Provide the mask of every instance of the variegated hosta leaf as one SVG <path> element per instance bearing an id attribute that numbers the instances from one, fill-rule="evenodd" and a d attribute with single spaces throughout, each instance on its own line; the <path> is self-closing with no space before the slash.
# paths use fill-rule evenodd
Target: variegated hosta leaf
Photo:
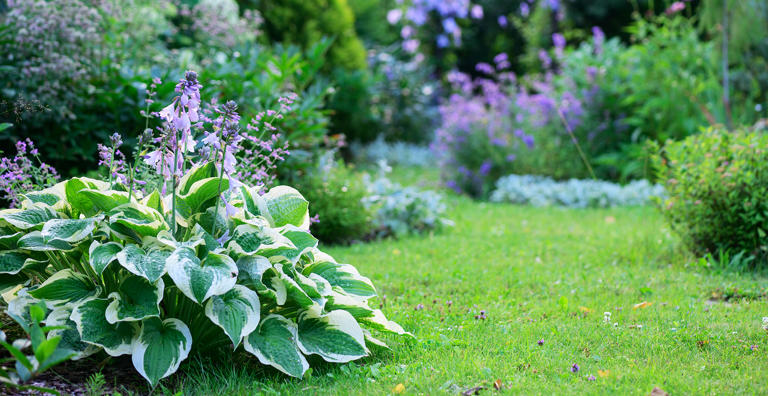
<path id="1" fill-rule="evenodd" d="M 262 280 L 264 273 L 268 270 L 273 268 L 273 264 L 266 258 L 259 256 L 243 256 L 238 259 L 236 263 L 239 272 L 238 279 L 240 283 L 247 285 L 260 292 L 265 286 Z"/>
<path id="2" fill-rule="evenodd" d="M 107 321 L 105 314 L 108 311 L 109 299 L 89 298 L 76 305 L 70 317 L 75 324 L 78 331 L 81 337 L 82 341 L 101 347 L 111 356 L 118 356 L 131 353 L 133 340 L 138 332 L 137 327 L 135 323 L 125 322 L 111 323 Z"/>
<path id="3" fill-rule="evenodd" d="M 189 240 L 183 241 L 178 241 L 171 235 L 170 231 L 161 231 L 157 236 L 157 241 L 158 243 L 168 247 L 172 250 L 175 250 L 182 247 L 186 247 L 194 249 L 199 246 L 205 244 L 206 240 L 203 234 L 205 231 L 200 228 L 199 225 L 196 225 L 191 236 L 190 236 Z"/>
<path id="4" fill-rule="evenodd" d="M 197 165 L 192 168 L 179 180 L 178 191 L 180 195 L 188 194 L 194 184 L 204 179 L 215 177 L 218 175 L 215 165 L 211 162 L 208 162 L 202 165 Z"/>
<path id="5" fill-rule="evenodd" d="M 369 278 L 360 275 L 354 266 L 347 264 L 339 264 L 334 261 L 317 261 L 305 267 L 302 272 L 307 276 L 314 273 L 327 280 L 333 286 L 341 287 L 347 294 L 364 297 L 372 297 L 376 295 L 376 290 Z"/>
<path id="6" fill-rule="evenodd" d="M 19 321 L 28 325 L 32 323 L 29 312 L 29 306 L 39 303 L 39 300 L 30 295 L 28 288 L 22 288 L 16 292 L 14 297 L 8 301 L 6 312 L 8 315 Z"/>
<path id="7" fill-rule="evenodd" d="M 13 250 L 17 248 L 17 243 L 20 238 L 25 234 L 21 232 L 14 232 L 10 230 L 2 230 L 7 232 L 2 233 L 6 235 L 0 235 L 0 249 L 5 250 Z"/>
<path id="8" fill-rule="evenodd" d="M 165 274 L 167 269 L 167 260 L 171 253 L 170 251 L 156 248 L 150 248 L 146 251 L 136 245 L 130 244 L 124 247 L 122 251 L 117 254 L 116 258 L 121 265 L 133 274 L 143 277 L 151 282 L 155 282 Z"/>
<path id="9" fill-rule="evenodd" d="M 322 315 L 318 309 L 311 309 L 300 314 L 298 320 L 298 344 L 302 352 L 306 354 L 317 354 L 328 362 L 343 363 L 358 359 L 367 355 L 368 351 L 365 345 L 364 335 L 362 329 L 356 320 L 349 312 L 338 310 Z"/>
<path id="10" fill-rule="evenodd" d="M 226 177 L 220 180 L 217 176 L 197 181 L 190 186 L 188 192 L 180 194 L 177 199 L 183 204 L 181 206 L 177 201 L 177 209 L 183 217 L 188 217 L 205 209 L 205 204 L 210 203 L 213 199 L 218 197 L 220 191 L 226 191 L 229 187 L 229 181 Z"/>
<path id="11" fill-rule="evenodd" d="M 212 320 L 215 324 L 221 327 L 234 344 L 235 348 L 240 344 L 241 340 L 252 332 L 257 328 L 260 317 L 260 303 L 257 293 L 242 285 L 235 285 L 232 289 L 222 295 L 214 296 L 207 301 L 205 308 L 206 316 Z"/>
<path id="12" fill-rule="evenodd" d="M 73 246 L 66 241 L 55 239 L 46 240 L 42 235 L 40 231 L 33 231 L 20 238 L 17 243 L 19 249 L 34 251 L 65 251 L 72 250 Z"/>
<path id="13" fill-rule="evenodd" d="M 99 218 L 89 218 L 85 219 L 55 219 L 47 221 L 42 228 L 41 235 L 45 241 L 56 240 L 61 240 L 72 244 L 76 244 L 88 238 L 96 227 L 96 222 Z"/>
<path id="14" fill-rule="evenodd" d="M 266 202 L 256 190 L 252 188 L 245 186 L 241 186 L 240 190 L 243 203 L 245 209 L 250 215 L 257 216 L 268 217 L 269 215 L 266 204 Z"/>
<path id="15" fill-rule="evenodd" d="M 288 300 L 295 303 L 303 308 L 308 308 L 316 304 L 315 302 L 293 278 L 285 273 L 291 271 L 281 264 L 276 264 L 275 269 L 280 275 L 280 282 L 282 282 L 286 289 Z M 270 282 L 270 286 L 274 287 L 274 282 Z"/>
<path id="16" fill-rule="evenodd" d="M 140 335 L 134 339 L 132 350 L 132 362 L 137 371 L 154 387 L 162 379 L 174 373 L 182 362 L 189 354 L 193 342 L 188 326 L 178 319 L 169 319 L 149 318 L 142 322 Z"/>
<path id="17" fill-rule="evenodd" d="M 325 309 L 329 311 L 336 310 L 343 310 L 348 312 L 357 319 L 375 316 L 374 315 L 374 310 L 370 308 L 366 300 L 359 297 L 351 296 L 339 291 L 332 291 L 331 296 L 329 296 L 325 306 Z"/>
<path id="18" fill-rule="evenodd" d="M 222 254 L 210 253 L 201 261 L 196 255 L 193 249 L 184 247 L 176 250 L 167 260 L 168 273 L 178 288 L 188 297 L 194 301 L 201 304 L 211 296 L 223 294 L 232 289 L 237 280 L 238 269 L 234 261 L 228 256 Z"/>
<path id="19" fill-rule="evenodd" d="M 169 228 L 162 216 L 158 211 L 147 206 L 133 202 L 116 207 L 106 214 L 110 220 L 110 224 L 124 227 L 132 231 L 141 236 L 156 236 L 162 230 L 166 230 Z"/>
<path id="20" fill-rule="evenodd" d="M 57 306 L 50 312 L 44 323 L 47 326 L 63 326 L 66 328 L 51 330 L 48 334 L 48 339 L 59 336 L 61 338 L 58 347 L 63 350 L 67 350 L 75 353 L 73 360 L 78 360 L 98 352 L 100 348 L 92 344 L 83 341 L 77 329 L 77 324 L 71 319 L 71 315 L 74 308 L 73 304 L 64 304 L 66 305 Z"/>
<path id="21" fill-rule="evenodd" d="M 90 189 L 83 189 L 77 193 L 89 199 L 96 209 L 104 212 L 108 212 L 118 206 L 129 203 L 128 192 L 116 191 L 112 190 L 106 191 L 102 191 Z"/>
<path id="22" fill-rule="evenodd" d="M 6 274 L 0 275 L 0 295 L 2 295 L 20 287 L 28 286 L 27 285 L 29 282 L 29 277 L 23 273 L 18 273 L 14 275 L 10 275 Z"/>
<path id="23" fill-rule="evenodd" d="M 156 188 L 153 192 L 141 199 L 141 204 L 156 210 L 160 213 L 165 213 L 165 209 L 164 207 L 162 197 Z"/>
<path id="24" fill-rule="evenodd" d="M 69 269 L 65 269 L 56 273 L 48 279 L 38 288 L 29 292 L 33 297 L 50 302 L 59 302 L 70 303 L 85 299 L 89 297 L 97 295 L 99 291 L 98 287 L 89 279 L 84 275 L 73 271 Z"/>
<path id="25" fill-rule="evenodd" d="M 44 223 L 50 220 L 60 218 L 59 214 L 52 208 L 46 205 L 40 204 L 36 204 L 24 209 L 8 209 L 0 211 L 0 221 L 1 221 L 21 230 L 27 230 L 41 226 Z"/>
<path id="26" fill-rule="evenodd" d="M 136 321 L 145 319 L 149 317 L 160 317 L 160 311 L 159 304 L 163 297 L 164 283 L 162 278 L 153 283 L 144 278 L 136 276 L 129 276 L 122 281 L 117 291 L 110 293 L 108 297 L 111 301 L 106 311 L 106 319 L 109 323 L 113 323 L 127 321 Z"/>
<path id="27" fill-rule="evenodd" d="M 368 346 L 373 346 L 376 348 L 386 349 L 388 350 L 390 349 L 386 344 L 384 341 L 380 340 L 372 335 L 370 331 L 363 329 L 363 331 L 367 347 Z"/>
<path id="28" fill-rule="evenodd" d="M 117 254 L 121 252 L 124 248 L 120 244 L 115 242 L 101 243 L 97 241 L 93 241 L 89 248 L 89 263 L 96 273 L 100 275 L 107 267 L 111 263 L 117 259 Z"/>
<path id="29" fill-rule="evenodd" d="M 281 234 L 289 239 L 297 249 L 283 253 L 284 256 L 290 261 L 295 264 L 301 257 L 303 255 L 312 249 L 317 247 L 319 241 L 309 233 L 309 232 L 292 225 L 287 225 L 281 230 Z"/>
<path id="30" fill-rule="evenodd" d="M 273 188 L 262 197 L 266 203 L 269 215 L 275 227 L 281 227 L 287 224 L 291 224 L 306 230 L 309 230 L 309 216 L 308 209 L 309 203 L 296 189 L 286 186 L 278 186 Z"/>
<path id="31" fill-rule="evenodd" d="M 257 357 L 262 364 L 269 365 L 290 376 L 301 378 L 309 367 L 307 360 L 300 351 L 296 343 L 298 337 L 296 324 L 280 315 L 272 314 L 262 319 L 257 329 L 245 339 L 244 346 L 246 350 Z"/>
<path id="32" fill-rule="evenodd" d="M 31 192 L 23 194 L 26 201 L 28 201 L 27 205 L 38 203 L 44 204 L 52 207 L 62 200 L 62 197 L 55 193 L 50 191 L 39 191 Z"/>
<path id="33" fill-rule="evenodd" d="M 11 274 L 11 275 L 19 273 L 23 268 L 28 256 L 27 255 L 17 251 L 8 251 L 4 252 L 0 252 L 0 274 Z"/>
<path id="34" fill-rule="evenodd" d="M 248 224 L 244 224 L 235 228 L 232 238 L 227 244 L 227 248 L 238 254 L 251 255 L 258 255 L 270 258 L 284 252 L 288 252 L 297 249 L 289 239 L 270 227 L 258 227 Z"/>
<path id="35" fill-rule="evenodd" d="M 405 331 L 400 325 L 393 321 L 388 320 L 385 316 L 382 311 L 377 309 L 373 311 L 372 315 L 364 317 L 361 317 L 360 322 L 375 330 L 400 335 L 407 335 L 405 336 L 414 337 L 411 333 Z"/>

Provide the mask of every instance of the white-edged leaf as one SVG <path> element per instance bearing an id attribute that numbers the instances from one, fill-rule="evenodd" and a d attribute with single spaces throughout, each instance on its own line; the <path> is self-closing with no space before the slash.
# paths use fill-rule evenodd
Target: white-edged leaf
<path id="1" fill-rule="evenodd" d="M 123 248 L 119 243 L 113 242 L 104 243 L 104 244 L 94 240 L 89 247 L 89 263 L 95 272 L 100 275 L 107 267 L 111 263 L 117 259 L 117 254 L 123 250 Z"/>
<path id="2" fill-rule="evenodd" d="M 65 328 L 53 329 L 48 334 L 48 339 L 55 337 L 61 337 L 58 346 L 59 349 L 70 351 L 76 354 L 72 360 L 78 360 L 98 352 L 101 348 L 93 344 L 84 342 L 81 338 L 80 333 L 77 329 L 77 324 L 71 320 L 71 315 L 74 308 L 74 304 L 67 304 L 54 307 L 44 322 L 46 326 L 62 326 Z"/>
<path id="3" fill-rule="evenodd" d="M 376 290 L 369 278 L 360 275 L 354 266 L 347 264 L 339 264 L 334 261 L 325 260 L 323 261 L 316 261 L 304 268 L 302 272 L 306 277 L 312 274 L 316 274 L 327 280 L 333 286 L 340 287 L 348 294 L 363 297 L 372 297 L 376 295 Z"/>
<path id="4" fill-rule="evenodd" d="M 56 239 L 46 240 L 42 235 L 40 231 L 33 231 L 20 238 L 17 243 L 19 249 L 34 251 L 67 251 L 73 249 L 72 245 L 65 241 Z"/>
<path id="5" fill-rule="evenodd" d="M 400 325 L 393 321 L 387 319 L 380 309 L 373 310 L 373 315 L 362 317 L 360 318 L 360 322 L 368 327 L 378 331 L 400 335 L 406 335 L 404 336 L 415 337 L 410 332 L 406 332 Z"/>
<path id="6" fill-rule="evenodd" d="M 41 226 L 41 225 L 50 220 L 60 218 L 59 214 L 52 208 L 43 204 L 35 204 L 23 209 L 7 209 L 0 211 L 0 221 L 1 221 L 21 230 L 26 230 Z"/>
<path id="7" fill-rule="evenodd" d="M 6 251 L 4 252 L 0 252 L 0 274 L 4 274 L 13 275 L 19 273 L 23 268 L 28 257 L 29 256 L 21 252 L 15 251 Z"/>
<path id="8" fill-rule="evenodd" d="M 258 255 L 263 256 L 271 260 L 272 256 L 276 256 L 282 252 L 289 252 L 297 249 L 288 238 L 280 234 L 277 230 L 267 227 L 259 227 L 248 224 L 244 224 L 236 227 L 231 238 L 227 244 L 227 248 L 234 253 L 241 255 Z"/>
<path id="9" fill-rule="evenodd" d="M 58 302 L 71 303 L 99 294 L 99 288 L 86 276 L 68 269 L 64 269 L 56 273 L 45 281 L 41 286 L 36 289 L 29 292 L 33 297 L 50 302 Z"/>
<path id="10" fill-rule="evenodd" d="M 112 323 L 108 322 L 105 315 L 108 309 L 109 299 L 89 298 L 76 305 L 73 310 L 70 319 L 74 322 L 79 333 L 82 341 L 94 345 L 104 348 L 105 352 L 111 356 L 118 356 L 131 353 L 133 340 L 138 333 L 138 329 L 135 323 L 126 322 Z"/>
<path id="11" fill-rule="evenodd" d="M 257 357 L 262 364 L 269 365 L 290 376 L 301 378 L 309 367 L 307 360 L 302 354 L 297 345 L 297 329 L 296 324 L 282 316 L 273 314 L 262 319 L 257 329 L 245 338 L 244 345 L 246 350 Z"/>
<path id="12" fill-rule="evenodd" d="M 131 202 L 114 208 L 107 215 L 111 225 L 119 232 L 123 232 L 129 230 L 141 236 L 156 236 L 160 231 L 169 229 L 163 217 L 157 210 L 135 202 Z"/>
<path id="13" fill-rule="evenodd" d="M 148 280 L 154 282 L 161 278 L 167 272 L 167 258 L 171 255 L 171 251 L 151 247 L 147 252 L 135 244 L 129 244 L 124 247 L 116 256 L 118 263 L 132 273 Z"/>
<path id="14" fill-rule="evenodd" d="M 371 334 L 371 332 L 366 329 L 363 329 L 363 331 L 367 347 L 368 346 L 373 346 L 377 348 L 389 350 L 390 349 L 388 345 L 383 341 L 375 337 Z"/>
<path id="15" fill-rule="evenodd" d="M 98 218 L 87 218 L 85 219 L 53 219 L 46 222 L 42 228 L 41 235 L 45 241 L 56 240 L 61 240 L 72 244 L 76 244 L 89 237 L 95 228 Z"/>
<path id="16" fill-rule="evenodd" d="M 361 327 L 350 313 L 342 310 L 335 310 L 323 315 L 318 309 L 311 309 L 300 313 L 298 320 L 298 346 L 304 354 L 317 354 L 327 361 L 337 363 L 344 363 L 361 358 L 369 354 L 365 344 L 364 335 Z"/>
<path id="17" fill-rule="evenodd" d="M 91 189 L 84 189 L 77 192 L 91 201 L 95 208 L 104 212 L 108 212 L 118 206 L 129 203 L 128 192 L 125 192 L 112 190 L 106 191 L 102 191 Z"/>
<path id="18" fill-rule="evenodd" d="M 122 281 L 117 291 L 110 293 L 108 297 L 111 301 L 106 311 L 106 318 L 109 323 L 114 323 L 126 321 L 137 321 L 145 319 L 149 317 L 160 317 L 160 311 L 159 304 L 163 297 L 164 283 L 162 278 L 153 283 L 142 277 L 134 276 L 129 276 Z"/>
<path id="19" fill-rule="evenodd" d="M 291 224 L 306 230 L 309 230 L 309 214 L 308 210 L 309 202 L 295 189 L 288 186 L 277 186 L 269 190 L 262 198 L 266 203 L 268 212 L 275 227 L 281 227 L 287 224 Z"/>
<path id="20" fill-rule="evenodd" d="M 235 285 L 233 288 L 224 294 L 211 297 L 206 304 L 205 309 L 206 316 L 217 325 L 222 328 L 232 342 L 236 349 L 243 338 L 247 336 L 257 328 L 260 317 L 260 304 L 258 296 L 256 292 L 242 285 Z"/>
<path id="21" fill-rule="evenodd" d="M 295 264 L 305 253 L 317 247 L 319 241 L 307 231 L 290 224 L 285 226 L 281 229 L 280 233 L 291 241 L 296 248 L 295 250 L 283 252 L 282 254 L 290 261 Z"/>
<path id="22" fill-rule="evenodd" d="M 167 269 L 176 286 L 188 297 L 197 303 L 201 304 L 211 296 L 223 294 L 232 289 L 236 283 L 238 274 L 237 264 L 229 256 L 215 253 L 209 253 L 202 262 L 196 255 L 194 249 L 183 247 L 176 250 L 167 258 Z"/>
<path id="23" fill-rule="evenodd" d="M 134 339 L 132 349 L 132 362 L 137 371 L 154 387 L 162 379 L 174 373 L 182 362 L 189 354 L 193 341 L 188 326 L 178 319 L 168 319 L 150 318 L 143 321 L 139 336 Z"/>
<path id="24" fill-rule="evenodd" d="M 325 309 L 329 311 L 336 310 L 343 310 L 348 312 L 357 319 L 375 316 L 374 315 L 374 310 L 370 308 L 366 300 L 362 298 L 354 296 L 351 296 L 341 291 L 333 290 L 331 294 L 328 298 L 325 307 Z"/>

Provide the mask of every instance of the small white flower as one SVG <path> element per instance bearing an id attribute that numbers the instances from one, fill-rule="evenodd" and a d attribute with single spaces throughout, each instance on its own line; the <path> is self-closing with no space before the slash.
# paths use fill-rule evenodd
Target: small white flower
<path id="1" fill-rule="evenodd" d="M 768 331 L 768 317 L 763 317 L 762 320 L 762 325 L 763 329 Z"/>
<path id="2" fill-rule="evenodd" d="M 619 322 L 616 322 L 612 325 L 617 328 L 619 324 L 617 323 Z"/>
<path id="3" fill-rule="evenodd" d="M 609 323 L 611 318 L 611 312 L 604 312 L 604 322 Z"/>

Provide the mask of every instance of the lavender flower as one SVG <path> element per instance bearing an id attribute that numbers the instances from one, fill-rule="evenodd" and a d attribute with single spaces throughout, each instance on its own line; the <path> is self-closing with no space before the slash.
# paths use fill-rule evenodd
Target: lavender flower
<path id="1" fill-rule="evenodd" d="M 22 194 L 42 188 L 48 187 L 56 183 L 59 178 L 57 171 L 53 168 L 40 160 L 37 149 L 32 141 L 28 138 L 24 140 L 16 142 L 15 146 L 17 151 L 14 157 L 4 157 L 0 158 L 0 192 L 2 192 L 2 199 L 8 201 L 11 208 L 18 206 L 22 199 Z"/>

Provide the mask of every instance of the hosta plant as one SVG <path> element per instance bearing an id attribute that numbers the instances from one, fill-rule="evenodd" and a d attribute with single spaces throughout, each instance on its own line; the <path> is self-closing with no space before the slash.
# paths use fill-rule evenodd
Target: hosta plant
<path id="1" fill-rule="evenodd" d="M 292 187 L 278 186 L 260 196 L 260 186 L 249 186 L 233 178 L 240 133 L 235 105 L 230 102 L 218 109 L 219 117 L 208 121 L 198 112 L 200 87 L 193 72 L 176 87 L 180 95 L 158 115 L 164 119 L 154 150 L 141 156 L 161 173 L 161 186 L 144 195 L 135 187 L 131 167 L 127 175 L 111 175 L 108 182 L 81 177 L 67 180 L 41 191 L 26 194 L 19 208 L 0 211 L 0 292 L 15 290 L 7 308 L 10 315 L 20 316 L 30 305 L 44 299 L 51 311 L 45 319 L 46 326 L 67 326 L 50 332 L 50 336 L 61 336 L 60 347 L 76 352 L 76 359 L 102 351 L 111 356 L 130 355 L 135 369 L 153 386 L 176 370 L 191 353 L 205 353 L 225 348 L 246 350 L 263 363 L 294 377 L 302 377 L 309 367 L 307 356 L 316 355 L 329 362 L 344 363 L 366 356 L 371 346 L 385 346 L 375 337 L 379 333 L 407 334 L 399 325 L 386 319 L 381 311 L 369 307 L 368 300 L 376 295 L 375 287 L 351 265 L 339 263 L 316 247 L 318 242 L 309 232 L 308 202 Z M 211 121 L 203 139 L 193 138 Z"/>

